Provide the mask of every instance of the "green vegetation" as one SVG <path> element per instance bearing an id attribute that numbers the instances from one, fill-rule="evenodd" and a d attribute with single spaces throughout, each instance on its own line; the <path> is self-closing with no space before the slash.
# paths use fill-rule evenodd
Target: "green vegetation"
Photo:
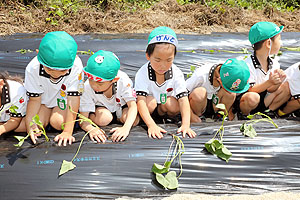
<path id="1" fill-rule="evenodd" d="M 181 139 L 177 136 L 173 134 L 172 135 L 173 139 L 170 145 L 167 157 L 165 162 L 164 165 L 159 165 L 161 164 L 154 163 L 151 170 L 155 175 L 157 182 L 161 185 L 166 189 L 177 189 L 179 185 L 178 184 L 178 180 L 182 173 L 182 168 L 181 157 L 185 150 L 184 145 Z M 170 171 L 170 166 L 171 168 L 172 162 L 177 158 L 178 158 L 180 167 L 180 172 L 178 176 L 176 178 L 176 172 L 174 171 Z M 175 149 L 173 151 L 171 155 L 171 150 L 175 141 L 176 141 Z"/>
<path id="2" fill-rule="evenodd" d="M 232 154 L 225 146 L 223 143 L 224 129 L 224 122 L 228 115 L 228 113 L 224 104 L 217 104 L 216 107 L 225 111 L 221 111 L 217 112 L 220 113 L 223 117 L 222 123 L 219 129 L 216 133 L 212 139 L 205 143 L 205 146 L 206 150 L 212 154 L 214 154 L 218 157 L 228 162 Z"/>
<path id="3" fill-rule="evenodd" d="M 252 115 L 248 115 L 247 118 L 251 119 L 250 120 L 244 123 L 240 126 L 240 131 L 246 136 L 253 138 L 257 136 L 257 134 L 253 126 L 256 123 L 263 121 L 268 122 L 272 124 L 277 128 L 278 128 L 278 126 L 268 115 L 258 112 Z M 256 116 L 261 116 L 265 118 L 259 119 L 252 119 Z"/>

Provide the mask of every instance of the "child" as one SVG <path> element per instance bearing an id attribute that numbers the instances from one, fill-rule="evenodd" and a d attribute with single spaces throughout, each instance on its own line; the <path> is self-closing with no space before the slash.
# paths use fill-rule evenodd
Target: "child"
<path id="1" fill-rule="evenodd" d="M 278 61 L 269 57 L 272 53 L 273 54 L 277 55 L 281 45 L 281 34 L 283 26 L 279 27 L 275 24 L 270 22 L 258 22 L 252 26 L 249 32 L 249 39 L 254 49 L 254 54 L 249 57 L 245 60 L 249 66 L 250 74 L 250 88 L 247 93 L 244 94 L 237 98 L 237 111 L 240 110 L 243 115 L 238 115 L 240 119 L 244 119 L 249 113 L 264 112 L 268 106 L 272 106 L 272 101 L 271 97 L 267 98 L 268 94 L 275 92 L 281 85 L 285 78 L 285 74 L 280 68 Z"/>
<path id="2" fill-rule="evenodd" d="M 164 136 L 160 133 L 165 133 L 167 131 L 158 126 L 152 118 L 151 115 L 156 108 L 159 115 L 162 116 L 166 114 L 170 116 L 174 116 L 181 113 L 182 117 L 182 124 L 177 132 L 182 132 L 184 138 L 186 134 L 192 138 L 196 136 L 195 132 L 190 129 L 190 108 L 187 96 L 188 95 L 183 74 L 179 68 L 172 63 L 176 54 L 176 48 L 178 44 L 177 38 L 175 32 L 171 29 L 167 27 L 158 27 L 151 32 L 148 38 L 148 44 L 146 52 L 146 57 L 149 62 L 143 65 L 138 71 L 135 78 L 135 88 L 137 92 L 137 101 L 139 114 L 148 127 L 148 135 L 149 137 L 161 139 Z"/>
<path id="3" fill-rule="evenodd" d="M 100 126 L 106 126 L 115 118 L 125 125 L 121 127 L 114 128 L 109 132 L 113 132 L 112 141 L 116 142 L 120 141 L 124 141 L 129 134 L 131 127 L 137 125 L 139 121 L 137 117 L 136 92 L 132 87 L 133 86 L 132 82 L 125 72 L 120 71 L 120 63 L 118 58 L 112 52 L 100 50 L 91 56 L 87 62 L 87 66 L 83 69 L 88 78 L 84 85 L 85 91 L 81 98 L 80 109 L 81 114 L 91 119 L 95 123 Z M 91 140 L 99 142 L 106 142 L 105 132 L 100 129 L 95 129 L 92 125 L 87 122 L 83 122 L 80 127 L 86 131 L 91 131 L 89 134 Z"/>
<path id="4" fill-rule="evenodd" d="M 1 105 L 0 112 L 0 135 L 4 133 L 12 131 L 19 132 L 26 132 L 25 123 L 23 117 L 25 116 L 26 112 L 27 99 L 26 92 L 21 80 L 17 77 L 12 77 L 6 73 L 0 73 L 0 94 L 1 98 L 0 107 Z"/>
<path id="5" fill-rule="evenodd" d="M 191 116 L 192 114 L 191 122 L 201 122 L 199 116 L 203 115 L 206 117 L 210 117 L 215 118 L 215 114 L 218 109 L 216 106 L 219 102 L 220 103 L 224 104 L 228 112 L 228 116 L 229 120 L 234 120 L 234 115 L 232 112 L 232 107 L 237 93 L 241 93 L 247 91 L 249 87 L 248 81 L 250 74 L 247 64 L 242 60 L 232 59 L 228 59 L 224 64 L 206 65 L 197 69 L 193 74 L 192 77 L 187 80 L 187 88 L 190 92 L 189 99 L 191 107 Z"/>
<path id="6" fill-rule="evenodd" d="M 287 77 L 287 81 L 283 83 L 281 87 L 277 91 L 273 93 L 271 93 L 275 95 L 273 102 L 277 100 L 279 102 L 276 106 L 272 107 L 270 105 L 270 109 L 275 110 L 279 107 L 282 109 L 278 109 L 277 114 L 280 117 L 288 116 L 288 114 L 289 114 L 300 109 L 300 89 L 299 85 L 300 81 L 300 62 L 298 62 L 286 69 L 285 72 Z M 288 102 L 281 107 L 280 107 L 284 102 Z"/>
<path id="7" fill-rule="evenodd" d="M 54 139 L 58 144 L 60 146 L 70 144 L 76 140 L 72 135 L 74 126 L 74 120 L 76 119 L 76 115 L 70 111 L 69 106 L 74 112 L 78 111 L 80 100 L 80 96 L 83 91 L 83 80 L 82 63 L 79 57 L 76 56 L 77 50 L 77 45 L 74 39 L 68 34 L 62 31 L 58 31 L 56 32 L 51 32 L 46 34 L 42 40 L 39 47 L 38 55 L 27 65 L 25 73 L 25 86 L 29 99 L 27 107 L 26 124 L 27 130 L 34 144 L 36 143 L 37 136 L 40 136 L 40 131 L 36 125 L 29 126 L 33 116 L 34 117 L 37 113 L 45 128 L 48 124 L 58 130 L 62 130 L 61 125 L 66 122 L 65 127 L 61 134 L 57 135 Z"/>

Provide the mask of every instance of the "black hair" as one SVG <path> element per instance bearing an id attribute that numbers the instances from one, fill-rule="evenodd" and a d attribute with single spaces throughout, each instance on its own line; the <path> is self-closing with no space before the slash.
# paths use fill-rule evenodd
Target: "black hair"
<path id="1" fill-rule="evenodd" d="M 253 45 L 254 52 L 255 51 L 256 51 L 262 48 L 263 43 L 267 40 L 269 40 L 267 39 L 265 40 L 263 40 L 258 42 Z M 269 38 L 273 41 L 276 39 L 274 38 L 278 35 L 276 35 L 271 38 Z"/>
<path id="2" fill-rule="evenodd" d="M 7 80 L 10 80 L 18 82 L 22 84 L 23 84 L 23 81 L 21 77 L 19 76 L 13 76 L 9 75 L 9 73 L 5 71 L 6 72 L 0 72 L 0 79 L 2 79 L 7 86 L 9 91 L 8 83 L 7 85 Z M 2 95 L 2 91 L 0 89 L 0 96 Z"/>
<path id="3" fill-rule="evenodd" d="M 169 43 L 163 42 L 161 43 L 153 43 L 148 45 L 146 50 L 146 54 L 150 57 L 153 53 L 156 45 L 159 44 L 171 44 Z M 176 56 L 177 50 L 176 46 L 174 44 L 175 47 L 174 56 Z"/>

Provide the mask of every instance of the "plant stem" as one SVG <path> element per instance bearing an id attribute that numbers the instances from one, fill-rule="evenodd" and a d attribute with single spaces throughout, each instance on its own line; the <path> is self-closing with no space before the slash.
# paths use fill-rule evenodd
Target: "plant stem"
<path id="1" fill-rule="evenodd" d="M 79 152 L 80 149 L 85 137 L 93 130 L 97 127 L 95 127 L 86 133 L 85 134 L 81 140 L 81 141 L 78 148 L 76 153 L 71 161 L 72 162 L 73 162 Z"/>
<path id="2" fill-rule="evenodd" d="M 165 163 L 168 161 L 170 152 L 171 152 L 171 147 L 172 147 L 175 140 L 173 133 L 172 135 L 172 141 L 169 148 L 167 156 Z"/>

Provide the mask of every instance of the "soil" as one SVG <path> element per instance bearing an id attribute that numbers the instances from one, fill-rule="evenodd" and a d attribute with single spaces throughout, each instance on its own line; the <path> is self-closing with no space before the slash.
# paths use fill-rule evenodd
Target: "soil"
<path id="1" fill-rule="evenodd" d="M 104 13 L 100 8 L 85 7 L 81 8 L 75 13 L 70 13 L 58 19 L 58 25 L 52 25 L 47 19 L 49 10 L 46 8 L 38 8 L 33 6 L 25 7 L 21 4 L 15 3 L 0 7 L 0 35 L 6 35 L 18 33 L 27 33 L 40 32 L 45 33 L 51 31 L 63 30 L 71 34 L 102 33 L 147 33 L 159 26 L 168 26 L 175 30 L 176 33 L 191 34 L 208 34 L 212 32 L 247 32 L 254 23 L 261 21 L 270 21 L 280 25 L 285 25 L 284 31 L 296 32 L 300 31 L 300 9 L 293 12 L 282 12 L 269 7 L 262 10 L 252 10 L 232 7 L 212 8 L 197 3 L 193 4 L 180 5 L 174 0 L 163 0 L 147 9 L 139 9 L 133 12 L 108 7 Z"/>

